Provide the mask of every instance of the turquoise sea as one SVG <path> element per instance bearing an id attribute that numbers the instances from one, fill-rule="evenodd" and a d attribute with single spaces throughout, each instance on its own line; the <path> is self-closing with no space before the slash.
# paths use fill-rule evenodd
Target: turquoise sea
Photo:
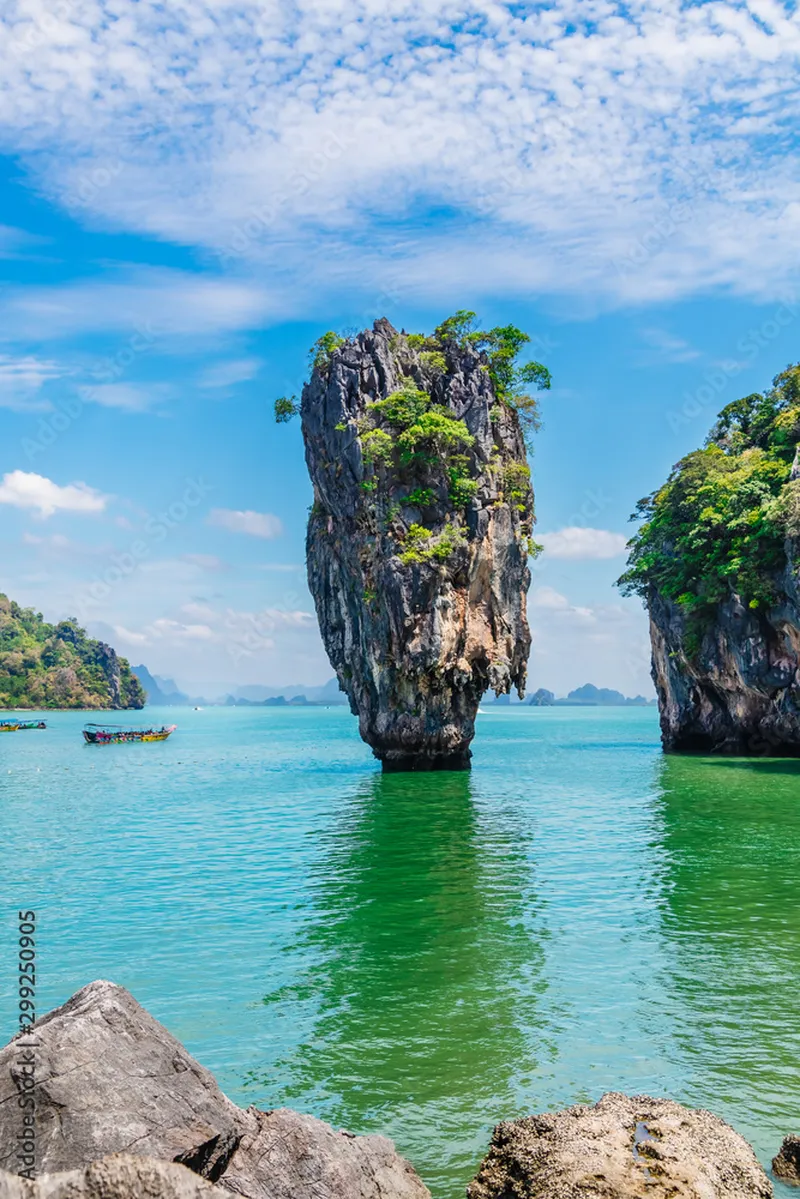
<path id="1" fill-rule="evenodd" d="M 437 1199 L 461 1197 L 498 1119 L 597 1098 L 609 1089 L 661 1094 L 716 1110 L 750 1139 L 766 1164 L 786 1133 L 800 1131 L 800 763 L 663 757 L 654 709 L 488 709 L 479 719 L 471 774 L 381 775 L 346 708 L 147 710 L 150 720 L 178 721 L 178 732 L 165 744 L 88 747 L 80 739 L 81 713 L 50 713 L 48 731 L 0 735 L 0 870 L 4 909 L 0 935 L 0 1034 L 14 1032 L 16 909 L 38 910 L 39 1011 L 44 1012 L 96 977 L 121 982 L 211 1070 L 234 1101 L 268 1107 L 288 1104 L 355 1131 L 386 1131 L 415 1165 Z"/>

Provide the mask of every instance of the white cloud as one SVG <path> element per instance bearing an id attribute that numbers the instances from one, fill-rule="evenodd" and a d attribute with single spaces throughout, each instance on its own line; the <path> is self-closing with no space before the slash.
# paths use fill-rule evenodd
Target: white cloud
<path id="1" fill-rule="evenodd" d="M 104 510 L 109 498 L 82 482 L 59 486 L 49 479 L 40 475 L 17 470 L 4 475 L 0 487 L 0 502 L 22 509 L 34 510 L 43 518 L 51 516 L 59 511 L 78 512 L 99 512 Z"/>
<path id="2" fill-rule="evenodd" d="M 169 337 L 216 336 L 261 325 L 270 312 L 278 310 L 263 287 L 250 282 L 157 268 L 114 271 L 108 267 L 103 280 L 80 281 L 52 286 L 7 287 L 0 303 L 0 341 L 18 338 L 63 339 L 86 333 L 119 333 L 124 337 L 119 350 L 136 354 L 150 352 Z"/>
<path id="3" fill-rule="evenodd" d="M 685 340 L 659 328 L 654 327 L 641 330 L 640 337 L 656 352 L 653 356 L 660 362 L 681 363 L 693 361 L 702 356 L 701 352 Z"/>
<path id="4" fill-rule="evenodd" d="M 143 412 L 148 410 L 157 397 L 163 394 L 163 388 L 159 387 L 148 388 L 127 383 L 96 384 L 81 389 L 81 396 L 84 401 L 97 403 L 102 406 L 130 412 Z"/>
<path id="5" fill-rule="evenodd" d="M 203 389 L 223 389 L 253 379 L 258 373 L 262 365 L 261 360 L 254 358 L 247 358 L 218 362 L 206 368 L 200 375 L 199 384 Z"/>
<path id="6" fill-rule="evenodd" d="M 571 526 L 554 532 L 537 534 L 535 539 L 543 545 L 545 553 L 550 558 L 581 560 L 602 560 L 616 557 L 624 553 L 628 539 L 625 535 L 605 530 L 585 527 Z"/>
<path id="7" fill-rule="evenodd" d="M 225 569 L 226 565 L 221 559 L 213 555 L 188 553 L 181 556 L 183 561 L 204 571 L 213 572 L 219 572 Z"/>
<path id="8" fill-rule="evenodd" d="M 721 286 L 764 297 L 792 280 L 800 232 L 796 158 L 784 151 L 800 108 L 796 63 L 800 42 L 800 13 L 785 0 L 748 7 L 738 0 L 692 5 L 679 0 L 557 0 L 545 7 L 492 0 L 365 3 L 361 0 L 233 3 L 205 0 L 165 12 L 157 0 L 102 0 L 45 16 L 45 8 L 11 0 L 0 28 L 1 116 L 9 147 L 30 156 L 46 187 L 74 212 L 162 238 L 224 252 L 228 262 L 264 261 L 283 295 L 358 285 L 374 297 L 386 286 L 454 295 L 468 280 L 473 291 L 562 291 L 605 298 L 653 300 Z M 454 219 L 425 224 L 426 209 L 446 205 Z"/>
<path id="9" fill-rule="evenodd" d="M 147 634 L 129 630 L 125 627 L 120 625 L 114 625 L 113 630 L 116 637 L 120 642 L 136 646 L 150 644 L 150 640 Z"/>
<path id="10" fill-rule="evenodd" d="M 33 399 L 47 381 L 59 377 L 65 373 L 56 363 L 29 355 L 18 357 L 0 354 L 0 407 L 21 410 L 46 410 L 50 404 Z"/>
<path id="11" fill-rule="evenodd" d="M 242 533 L 265 539 L 275 539 L 283 533 L 283 527 L 279 518 L 271 514 L 259 513 L 251 510 L 241 511 L 217 508 L 212 510 L 208 516 L 207 523 L 212 526 L 226 529 L 232 532 Z"/>

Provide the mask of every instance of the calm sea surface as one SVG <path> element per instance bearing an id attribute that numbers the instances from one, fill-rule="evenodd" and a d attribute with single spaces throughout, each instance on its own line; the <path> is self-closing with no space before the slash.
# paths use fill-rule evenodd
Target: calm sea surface
<path id="1" fill-rule="evenodd" d="M 786 1133 L 800 1130 L 800 763 L 664 758 L 653 709 L 494 709 L 479 717 L 472 774 L 381 776 L 346 709 L 148 709 L 148 718 L 178 721 L 179 730 L 167 744 L 86 747 L 80 737 L 83 714 L 51 713 L 49 731 L 0 735 L 0 1032 L 5 1040 L 15 1029 L 13 968 L 18 907 L 38 910 L 40 1011 L 45 1012 L 95 977 L 123 984 L 210 1069 L 233 1100 L 267 1107 L 288 1104 L 355 1131 L 386 1131 L 414 1163 L 437 1199 L 461 1197 L 496 1120 L 597 1098 L 607 1089 L 652 1093 L 711 1108 L 735 1124 L 766 1163 Z"/>

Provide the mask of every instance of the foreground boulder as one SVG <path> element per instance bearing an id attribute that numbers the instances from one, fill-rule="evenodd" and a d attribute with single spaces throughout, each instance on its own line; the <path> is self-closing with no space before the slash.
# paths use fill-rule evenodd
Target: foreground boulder
<path id="1" fill-rule="evenodd" d="M 793 1135 L 785 1137 L 778 1155 L 772 1160 L 772 1167 L 774 1174 L 784 1182 L 800 1186 L 800 1137 Z"/>
<path id="2" fill-rule="evenodd" d="M 227 1199 L 228 1193 L 207 1182 L 181 1165 L 126 1155 L 114 1155 L 92 1164 L 84 1169 L 46 1175 L 33 1181 L 0 1171 L 0 1199 Z"/>
<path id="3" fill-rule="evenodd" d="M 771 1199 L 773 1189 L 748 1143 L 725 1122 L 707 1111 L 689 1109 L 669 1100 L 610 1093 L 593 1106 L 580 1105 L 552 1114 L 538 1115 L 499 1124 L 494 1131 L 490 1149 L 467 1193 L 468 1199 Z"/>
<path id="4" fill-rule="evenodd" d="M 239 1108 L 222 1093 L 212 1075 L 195 1061 L 181 1044 L 122 988 L 108 981 L 96 981 L 79 991 L 66 1004 L 39 1020 L 27 1040 L 36 1040 L 36 1173 L 84 1168 L 105 1155 L 124 1153 L 181 1163 L 203 1177 L 250 1199 L 431 1199 L 412 1167 L 397 1154 L 391 1141 L 381 1136 L 357 1136 L 337 1131 L 319 1120 L 284 1109 L 266 1112 Z M 22 1087 L 18 1038 L 0 1051 L 0 1167 L 15 1172 L 20 1116 L 16 1098 Z"/>
<path id="5" fill-rule="evenodd" d="M 504 378 L 540 372 L 540 386 L 548 373 L 537 363 L 513 372 L 512 364 L 522 342 L 505 345 L 513 328 L 491 331 L 481 340 L 443 325 L 431 338 L 407 336 L 380 319 L 372 329 L 317 355 L 312 375 L 302 392 L 302 427 L 314 498 L 307 530 L 308 577 L 327 654 L 358 718 L 360 733 L 387 770 L 468 768 L 478 703 L 486 690 L 524 692 L 530 641 L 526 610 L 533 517 L 533 496 L 519 412 L 534 401 L 500 385 L 499 354 Z"/>

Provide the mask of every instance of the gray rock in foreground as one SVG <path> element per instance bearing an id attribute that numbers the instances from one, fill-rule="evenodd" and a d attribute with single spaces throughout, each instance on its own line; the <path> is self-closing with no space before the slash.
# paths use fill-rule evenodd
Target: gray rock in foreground
<path id="1" fill-rule="evenodd" d="M 183 1166 L 130 1155 L 114 1155 L 92 1164 L 84 1169 L 46 1175 L 31 1182 L 0 1170 L 0 1199 L 226 1199 L 228 1193 L 207 1182 Z"/>
<path id="2" fill-rule="evenodd" d="M 610 1093 L 593 1106 L 581 1105 L 558 1112 L 501 1123 L 494 1130 L 490 1149 L 467 1193 L 468 1199 L 771 1199 L 772 1187 L 748 1143 L 725 1122 L 707 1111 L 688 1109 L 673 1101 Z"/>
<path id="3" fill-rule="evenodd" d="M 268 1112 L 238 1108 L 221 1091 L 212 1075 L 195 1061 L 181 1044 L 122 988 L 108 981 L 95 981 L 36 1023 L 37 1173 L 81 1169 L 110 1154 L 125 1153 L 182 1163 L 205 1178 L 250 1199 L 430 1199 L 429 1193 L 409 1164 L 397 1154 L 391 1141 L 381 1136 L 357 1136 L 337 1131 L 321 1121 L 285 1109 Z M 21 1125 L 16 1098 L 21 1085 L 18 1040 L 0 1050 L 0 1167 L 16 1172 L 16 1139 Z"/>
<path id="4" fill-rule="evenodd" d="M 785 1137 L 778 1155 L 772 1160 L 772 1167 L 774 1174 L 784 1182 L 800 1186 L 800 1136 L 790 1135 Z"/>

